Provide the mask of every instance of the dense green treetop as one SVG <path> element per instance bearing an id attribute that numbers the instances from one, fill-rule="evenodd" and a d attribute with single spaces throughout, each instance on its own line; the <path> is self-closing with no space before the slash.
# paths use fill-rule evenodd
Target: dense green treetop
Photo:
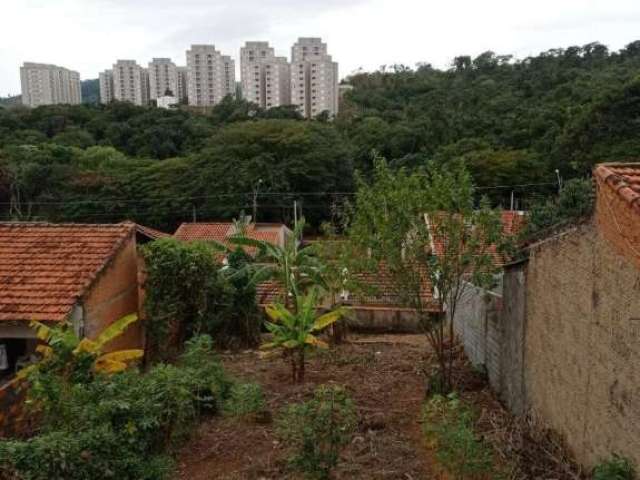
<path id="1" fill-rule="evenodd" d="M 495 205 L 509 206 L 512 192 L 520 208 L 557 192 L 556 169 L 564 180 L 587 177 L 595 162 L 636 160 L 640 155 L 640 40 L 615 53 L 598 43 L 552 50 L 521 60 L 486 52 L 476 57 L 456 56 L 449 69 L 437 69 L 424 62 L 413 69 L 404 66 L 382 67 L 377 72 L 356 74 L 345 80 L 354 86 L 342 98 L 339 116 L 332 122 L 303 120 L 292 106 L 264 110 L 246 101 L 228 98 L 206 113 L 184 106 L 174 111 L 116 103 L 109 105 L 50 106 L 32 109 L 0 106 L 0 218 L 82 221 L 118 221 L 126 218 L 169 230 L 185 220 L 231 219 L 242 209 L 250 212 L 256 199 L 259 220 L 291 220 L 295 199 L 313 226 L 328 218 L 354 188 L 354 170 L 370 176 L 374 152 L 388 159 L 390 166 L 414 169 L 430 163 L 443 164 L 461 160 L 471 172 L 479 193 L 487 194 Z"/>

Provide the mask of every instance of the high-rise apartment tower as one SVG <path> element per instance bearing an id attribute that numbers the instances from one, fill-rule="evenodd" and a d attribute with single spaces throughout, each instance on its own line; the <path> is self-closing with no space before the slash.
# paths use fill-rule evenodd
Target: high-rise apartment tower
<path id="1" fill-rule="evenodd" d="M 81 104 L 81 91 L 80 76 L 78 72 L 54 65 L 29 62 L 25 62 L 20 69 L 22 96 L 22 103 L 27 106 L 34 107 L 42 105 L 65 104 Z"/>
<path id="2" fill-rule="evenodd" d="M 335 116 L 338 112 L 338 65 L 327 52 L 327 46 L 320 38 L 310 37 L 302 37 L 292 46 L 291 75 L 291 103 L 298 106 L 299 111 L 307 118 L 313 118 L 326 110 L 330 116 Z"/>
<path id="3" fill-rule="evenodd" d="M 139 65 L 133 60 L 117 60 L 112 69 L 113 79 L 113 99 L 119 101 L 124 101 L 132 103 L 136 105 L 149 105 L 149 78 L 148 71 Z"/>
<path id="4" fill-rule="evenodd" d="M 213 106 L 220 102 L 227 95 L 235 96 L 235 64 L 231 57 L 223 55 L 212 45 L 192 45 L 187 52 L 187 81 L 188 85 L 187 92 L 189 105 L 196 106 Z"/>
<path id="5" fill-rule="evenodd" d="M 253 42 L 246 42 L 240 51 L 241 75 L 241 82 L 243 97 L 247 100 L 254 103 L 263 108 L 268 108 L 291 104 L 290 89 L 290 66 L 285 57 L 275 57 L 274 49 L 266 42 Z"/>

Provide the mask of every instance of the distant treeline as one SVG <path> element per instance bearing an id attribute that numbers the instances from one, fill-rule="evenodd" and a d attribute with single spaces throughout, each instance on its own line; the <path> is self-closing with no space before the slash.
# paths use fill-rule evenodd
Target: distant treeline
<path id="1" fill-rule="evenodd" d="M 598 43 L 549 51 L 521 60 L 488 52 L 477 57 L 457 56 L 448 70 L 440 70 L 423 63 L 414 69 L 396 65 L 346 79 L 355 88 L 345 94 L 337 120 L 330 122 L 324 117 L 311 121 L 304 120 L 289 106 L 264 111 L 249 103 L 228 98 L 205 115 L 188 109 L 170 111 L 123 104 L 42 107 L 30 110 L 18 107 L 0 108 L 0 218 L 106 222 L 130 219 L 169 230 L 181 221 L 230 218 L 258 203 L 258 220 L 290 220 L 293 200 L 302 205 L 303 213 L 315 224 L 331 218 L 353 189 L 353 170 L 369 173 L 374 152 L 387 158 L 392 165 L 416 169 L 428 162 L 465 162 L 481 192 L 488 194 L 494 203 L 508 206 L 512 192 L 521 203 L 556 192 L 556 168 L 563 179 L 586 176 L 595 162 L 626 161 L 640 157 L 640 40 L 615 53 Z"/>

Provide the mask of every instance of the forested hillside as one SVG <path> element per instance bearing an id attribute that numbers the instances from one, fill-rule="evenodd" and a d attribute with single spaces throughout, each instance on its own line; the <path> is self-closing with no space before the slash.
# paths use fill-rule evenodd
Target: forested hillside
<path id="1" fill-rule="evenodd" d="M 598 44 L 552 50 L 522 61 L 488 52 L 476 58 L 457 57 L 447 71 L 422 65 L 415 69 L 397 66 L 354 76 L 347 81 L 355 87 L 342 101 L 341 112 L 335 122 L 301 120 L 293 109 L 285 107 L 263 111 L 245 102 L 228 99 L 206 114 L 186 110 L 168 111 L 125 104 L 0 109 L 0 218 L 98 222 L 130 219 L 169 230 L 182 220 L 230 218 L 258 203 L 259 220 L 289 220 L 294 199 L 301 201 L 304 214 L 315 223 L 332 216 L 333 206 L 344 200 L 353 189 L 353 170 L 370 171 L 374 150 L 389 159 L 392 165 L 418 168 L 429 161 L 446 163 L 461 160 L 469 167 L 481 192 L 488 193 L 494 202 L 508 205 L 512 193 L 521 206 L 556 191 L 556 168 L 564 179 L 588 175 L 594 162 L 631 160 L 640 157 L 640 40 L 615 53 Z"/>

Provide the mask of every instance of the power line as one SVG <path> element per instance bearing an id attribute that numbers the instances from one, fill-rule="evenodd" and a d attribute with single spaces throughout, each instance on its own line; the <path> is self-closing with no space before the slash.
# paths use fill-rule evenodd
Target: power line
<path id="1" fill-rule="evenodd" d="M 40 201 L 26 202 L 30 205 L 64 205 L 103 204 L 145 204 L 156 201 L 180 201 L 211 200 L 221 198 L 241 197 L 244 196 L 248 198 L 255 194 L 252 192 L 238 192 L 236 193 L 224 193 L 209 195 L 185 196 L 170 196 L 146 197 L 142 199 L 129 199 L 123 198 L 101 199 L 74 200 L 64 201 Z M 326 192 L 260 192 L 258 197 L 271 196 L 295 197 L 306 196 L 355 196 L 356 192 L 330 191 Z M 553 181 L 552 182 L 536 183 L 509 185 L 500 185 L 480 187 L 476 187 L 476 190 L 509 189 L 517 189 L 556 185 Z M 10 202 L 0 202 L 0 205 L 8 206 L 13 204 Z"/>

